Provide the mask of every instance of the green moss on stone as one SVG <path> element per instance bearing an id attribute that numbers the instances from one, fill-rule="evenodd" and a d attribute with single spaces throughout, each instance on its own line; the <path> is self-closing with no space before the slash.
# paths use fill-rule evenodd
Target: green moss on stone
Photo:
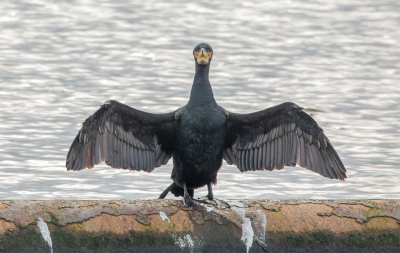
<path id="1" fill-rule="evenodd" d="M 153 232 L 157 232 L 160 230 L 157 227 L 148 225 L 140 224 L 141 226 L 141 230 L 145 232 L 145 233 L 148 232 L 155 233 Z"/>
<path id="2" fill-rule="evenodd" d="M 331 234 L 323 232 L 314 232 L 310 234 L 294 235 L 290 235 L 286 237 L 286 239 L 281 242 L 286 245 L 298 247 L 302 247 L 309 246 L 325 244 L 326 245 L 350 247 L 370 247 L 386 245 L 400 246 L 400 235 L 391 232 L 379 234 L 380 235 L 370 234 L 367 235 L 359 233 L 352 233 L 344 237 L 337 237 Z"/>
<path id="3" fill-rule="evenodd" d="M 1 242 L 0 244 L 3 249 L 7 250 L 11 249 L 15 249 L 32 246 L 34 245 L 39 246 L 45 246 L 47 245 L 39 232 L 35 229 L 31 228 L 26 228 L 28 229 L 19 229 L 18 231 L 14 232 L 8 232 L 2 237 L 1 238 Z"/>
<path id="4" fill-rule="evenodd" d="M 98 249 L 103 248 L 107 245 L 105 241 L 100 240 L 100 237 L 96 236 L 87 236 L 85 235 L 79 238 L 79 243 L 81 247 L 87 247 L 93 249 Z"/>
<path id="5" fill-rule="evenodd" d="M 72 247 L 77 246 L 77 238 L 73 235 L 62 229 L 58 229 L 51 232 L 51 236 L 52 240 L 55 245 L 60 245 L 68 247 Z"/>
<path id="6" fill-rule="evenodd" d="M 312 238 L 314 241 L 314 243 L 325 244 L 331 244 L 335 239 L 335 237 L 331 234 L 323 232 L 313 232 L 312 234 Z"/>
<path id="7" fill-rule="evenodd" d="M 162 236 L 149 232 L 141 233 L 137 233 L 131 230 L 128 236 L 120 237 L 122 236 L 116 236 L 111 234 L 99 236 L 90 236 L 84 235 L 79 237 L 79 246 L 97 250 L 102 248 L 115 247 L 142 246 L 151 246 L 155 247 L 160 246 L 173 246 L 175 243 L 174 239 L 168 234 Z"/>
<path id="8" fill-rule="evenodd" d="M 85 232 L 85 229 L 83 225 L 81 224 L 83 223 L 73 223 L 75 224 L 71 224 L 69 227 L 69 231 L 70 230 L 73 232 L 77 233 L 81 232 Z"/>
<path id="9" fill-rule="evenodd" d="M 286 239 L 286 243 L 291 246 L 301 247 L 313 244 L 314 242 L 310 237 L 302 235 L 288 235 Z"/>
<path id="10" fill-rule="evenodd" d="M 132 244 L 132 245 L 139 246 L 146 246 L 144 245 L 153 246 L 170 246 L 175 244 L 175 242 L 172 236 L 168 234 L 166 234 L 160 237 L 151 232 L 143 233 L 137 233 L 131 229 L 130 233 L 131 237 L 130 240 Z"/>
<path id="11" fill-rule="evenodd" d="M 175 242 L 173 238 L 170 234 L 161 235 L 155 232 L 150 231 L 143 233 L 137 233 L 132 230 L 128 234 L 124 236 L 120 236 L 112 233 L 105 234 L 99 235 L 101 236 L 91 234 L 83 233 L 78 236 L 76 236 L 60 228 L 59 228 L 51 232 L 51 237 L 53 241 L 53 245 L 60 245 L 65 246 L 70 248 L 77 247 L 85 247 L 91 249 L 97 250 L 105 248 L 109 248 L 135 246 L 174 246 Z M 40 234 L 39 237 L 40 240 Z"/>
<path id="12" fill-rule="evenodd" d="M 346 237 L 341 239 L 341 240 L 345 245 L 349 246 L 364 247 L 368 247 L 386 245 L 392 245 L 399 246 L 400 244 L 400 238 L 397 234 L 389 232 L 390 233 L 383 233 L 379 235 L 368 235 L 364 236 L 360 233 L 352 233 L 350 234 Z"/>
<path id="13" fill-rule="evenodd" d="M 50 218 L 51 222 L 52 223 L 59 226 L 60 225 L 59 220 L 54 214 L 50 214 Z"/>

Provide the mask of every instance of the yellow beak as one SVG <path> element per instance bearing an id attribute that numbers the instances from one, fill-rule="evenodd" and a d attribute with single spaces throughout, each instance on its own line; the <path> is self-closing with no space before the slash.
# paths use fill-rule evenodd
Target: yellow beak
<path id="1" fill-rule="evenodd" d="M 202 48 L 198 51 L 197 52 L 197 57 L 200 58 L 208 58 L 210 56 L 210 52 L 208 52 L 203 48 Z"/>

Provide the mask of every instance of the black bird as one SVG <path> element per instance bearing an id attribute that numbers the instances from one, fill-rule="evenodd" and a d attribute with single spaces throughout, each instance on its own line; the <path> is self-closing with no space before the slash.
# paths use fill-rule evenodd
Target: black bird
<path id="1" fill-rule="evenodd" d="M 316 122 L 296 104 L 288 102 L 260 111 L 248 114 L 238 114 L 227 111 L 216 103 L 209 80 L 210 64 L 213 54 L 210 44 L 202 43 L 195 47 L 193 53 L 196 71 L 189 101 L 186 105 L 172 112 L 164 114 L 154 114 L 141 111 L 115 101 L 108 101 L 92 115 L 86 119 L 74 140 L 67 155 L 66 166 L 68 170 L 80 170 L 92 167 L 104 161 L 113 168 L 152 172 L 155 168 L 165 164 L 173 157 L 172 183 L 159 197 L 163 198 L 170 192 L 177 196 L 182 196 L 185 206 L 196 205 L 193 198 L 194 189 L 208 185 L 208 200 L 214 200 L 212 185 L 217 183 L 217 175 L 223 159 L 230 165 L 235 164 L 241 172 L 260 170 L 279 170 L 286 166 L 294 166 L 299 165 L 328 178 L 344 180 L 346 176 L 346 170 L 341 160 L 330 142 Z"/>

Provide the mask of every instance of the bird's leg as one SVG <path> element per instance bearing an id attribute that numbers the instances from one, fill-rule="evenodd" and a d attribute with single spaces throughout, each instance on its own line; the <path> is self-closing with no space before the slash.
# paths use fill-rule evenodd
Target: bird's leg
<path id="1" fill-rule="evenodd" d="M 226 208 L 230 208 L 230 205 L 226 202 L 222 200 L 215 198 L 212 191 L 212 185 L 210 181 L 207 185 L 208 189 L 208 199 L 215 202 L 217 206 L 225 206 Z"/>
<path id="2" fill-rule="evenodd" d="M 184 191 L 183 202 L 185 206 L 185 207 L 189 207 L 191 206 L 198 207 L 197 203 L 194 202 L 194 200 L 189 194 L 187 190 L 186 183 L 184 183 Z"/>
<path id="3" fill-rule="evenodd" d="M 208 195 L 204 197 L 201 198 L 204 199 L 209 199 L 207 200 L 202 200 L 203 202 L 217 206 L 225 206 L 226 208 L 230 208 L 230 205 L 226 202 L 222 200 L 215 198 L 212 191 L 212 185 L 210 181 L 207 185 L 208 189 Z"/>
<path id="4" fill-rule="evenodd" d="M 208 193 L 207 198 L 210 200 L 214 200 L 214 195 L 213 195 L 211 182 L 210 181 L 207 185 L 208 189 Z"/>

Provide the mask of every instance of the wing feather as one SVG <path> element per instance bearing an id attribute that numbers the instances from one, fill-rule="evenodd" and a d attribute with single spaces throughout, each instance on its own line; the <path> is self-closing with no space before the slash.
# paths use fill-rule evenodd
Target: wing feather
<path id="1" fill-rule="evenodd" d="M 242 150 L 241 153 L 241 157 L 240 159 L 242 160 L 240 160 L 242 168 L 242 171 L 247 171 L 246 166 L 246 158 L 245 160 L 246 154 L 246 150 Z"/>
<path id="2" fill-rule="evenodd" d="M 231 153 L 232 151 L 231 152 L 230 148 L 226 149 L 224 149 L 223 152 L 223 157 L 226 161 L 227 163 L 231 165 L 234 164 L 233 154 Z"/>
<path id="3" fill-rule="evenodd" d="M 135 148 L 131 145 L 129 145 L 130 159 L 130 166 L 131 170 L 136 170 L 136 166 L 135 162 L 137 161 L 135 156 L 134 155 L 134 150 Z"/>
<path id="4" fill-rule="evenodd" d="M 249 148 L 249 153 L 248 162 L 249 166 L 248 169 L 250 170 L 254 170 L 254 150 L 252 147 L 250 150 Z"/>
<path id="5" fill-rule="evenodd" d="M 257 147 L 252 150 L 254 150 L 253 155 L 253 166 L 254 170 L 259 170 L 258 161 L 258 150 L 259 148 Z"/>
<path id="6" fill-rule="evenodd" d="M 235 164 L 234 151 L 230 148 L 228 147 L 226 150 L 225 148 L 226 154 L 228 158 L 231 162 L 230 164 Z"/>
<path id="7" fill-rule="evenodd" d="M 313 171 L 317 171 L 315 172 L 320 173 L 319 167 L 317 166 L 316 165 L 316 158 L 313 151 L 307 143 L 304 144 L 306 152 L 306 156 L 307 166 L 303 166 Z"/>
<path id="8" fill-rule="evenodd" d="M 130 170 L 131 170 L 130 163 L 130 146 L 132 146 L 128 143 L 125 143 L 125 169 Z M 129 134 L 128 137 L 129 139 Z"/>
<path id="9" fill-rule="evenodd" d="M 282 142 L 281 150 L 282 154 L 282 168 L 288 165 L 288 161 L 287 156 L 288 158 L 288 152 L 290 149 L 290 148 L 287 142 L 286 133 L 286 124 L 285 126 L 285 131 L 282 137 L 281 136 Z"/>
<path id="10" fill-rule="evenodd" d="M 293 132 L 292 131 L 290 135 L 292 148 L 291 155 L 291 166 L 296 166 L 296 164 L 298 153 L 297 155 L 298 149 L 298 140 Z"/>
<path id="11" fill-rule="evenodd" d="M 264 145 L 262 143 L 259 147 L 258 152 L 258 161 L 257 161 L 258 163 L 257 170 L 263 170 L 263 149 Z"/>
<path id="12" fill-rule="evenodd" d="M 274 156 L 274 151 L 273 142 L 269 142 L 271 141 L 267 142 L 267 146 L 266 150 L 267 150 L 265 154 L 266 154 L 265 161 L 265 169 L 268 170 L 272 171 L 273 169 L 273 165 L 272 159 Z"/>
<path id="13" fill-rule="evenodd" d="M 300 137 L 299 136 L 300 148 L 300 163 L 299 165 L 303 167 L 307 168 L 307 160 L 306 156 L 307 157 L 306 153 L 305 144 L 304 138 Z"/>
<path id="14" fill-rule="evenodd" d="M 282 144 L 283 140 L 281 136 L 280 138 L 277 139 L 278 143 L 277 154 L 277 169 L 283 169 L 283 148 L 282 150 L 283 142 Z M 280 129 L 282 129 L 281 127 Z"/>
<path id="15" fill-rule="evenodd" d="M 236 163 L 238 168 L 242 173 L 243 171 L 241 160 L 241 152 L 243 151 L 239 150 L 238 151 L 236 157 Z"/>
<path id="16" fill-rule="evenodd" d="M 164 153 L 161 153 L 159 160 L 161 165 L 162 164 L 163 164 L 164 159 L 166 158 L 167 154 L 163 152 Z"/>
<path id="17" fill-rule="evenodd" d="M 130 165 L 129 160 L 129 144 L 125 142 L 124 143 L 123 151 L 124 159 L 124 169 L 129 169 L 130 166 L 128 165 Z"/>
<path id="18" fill-rule="evenodd" d="M 86 168 L 90 168 L 104 161 L 108 165 L 114 168 L 128 169 L 133 170 L 144 170 L 150 172 L 156 167 L 166 164 L 172 156 L 173 143 L 175 139 L 175 132 L 174 128 L 175 112 L 164 114 L 152 114 L 140 111 L 115 101 L 108 101 L 103 105 L 92 115 L 86 119 L 74 140 L 67 155 L 66 166 L 68 170 L 80 170 Z M 159 162 L 157 158 L 163 158 Z"/>
<path id="19" fill-rule="evenodd" d="M 286 103 L 258 112 L 250 114 L 236 114 L 227 112 L 228 130 L 227 145 L 223 153 L 223 158 L 230 164 L 236 164 L 240 171 L 281 169 L 285 166 L 294 166 L 299 165 L 329 178 L 344 180 L 346 177 L 346 170 L 341 160 L 326 136 L 323 131 L 313 119 L 298 106 L 292 103 Z"/>

